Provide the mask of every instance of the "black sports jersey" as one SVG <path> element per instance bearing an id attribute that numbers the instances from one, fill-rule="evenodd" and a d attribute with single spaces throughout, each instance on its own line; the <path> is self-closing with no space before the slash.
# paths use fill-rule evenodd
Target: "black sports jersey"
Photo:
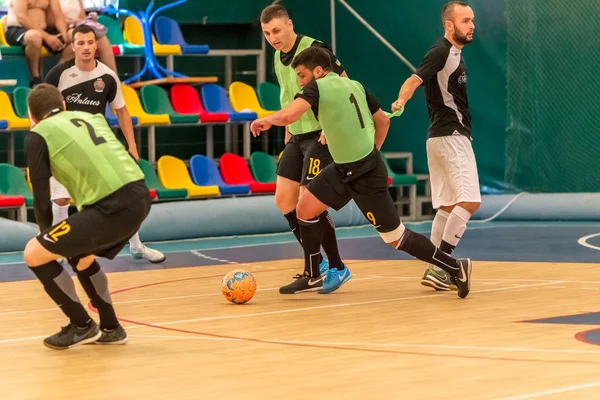
<path id="1" fill-rule="evenodd" d="M 315 40 L 310 47 L 319 47 L 325 49 L 329 53 L 331 58 L 332 70 L 340 76 L 345 71 L 341 64 L 341 63 L 333 53 L 332 49 L 324 43 L 317 40 Z M 285 53 L 281 50 L 280 60 L 284 66 L 289 66 L 292 62 L 297 49 L 300 42 L 304 35 L 298 34 L 293 47 L 289 52 Z"/>
<path id="2" fill-rule="evenodd" d="M 471 138 L 471 118 L 468 108 L 467 90 L 466 86 L 467 78 L 467 68 L 459 49 L 455 48 L 447 39 L 443 38 L 429 50 L 414 75 L 423 82 L 430 120 L 428 137 L 450 136 L 456 132 Z"/>
<path id="3" fill-rule="evenodd" d="M 57 87 L 61 92 L 65 100 L 67 110 L 72 111 L 83 111 L 95 114 L 99 113 L 104 115 L 107 103 L 110 103 L 111 107 L 116 110 L 125 106 L 125 102 L 121 90 L 121 83 L 115 72 L 102 63 L 96 60 L 96 67 L 91 71 L 81 71 L 75 64 L 75 60 L 70 61 L 56 66 L 46 75 L 45 82 Z"/>

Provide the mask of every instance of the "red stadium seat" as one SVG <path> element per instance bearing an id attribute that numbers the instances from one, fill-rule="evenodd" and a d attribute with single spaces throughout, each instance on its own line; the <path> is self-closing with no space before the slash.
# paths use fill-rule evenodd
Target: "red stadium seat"
<path id="1" fill-rule="evenodd" d="M 253 193 L 264 193 L 275 192 L 276 187 L 276 183 L 260 183 L 255 181 L 252 177 L 250 170 L 246 161 L 243 157 L 230 153 L 224 153 L 220 159 L 220 164 L 221 174 L 226 184 L 245 184 L 250 186 L 250 191 Z"/>
<path id="2" fill-rule="evenodd" d="M 157 195 L 157 193 L 155 189 L 149 189 L 150 195 L 152 200 L 156 199 Z"/>
<path id="3" fill-rule="evenodd" d="M 181 84 L 177 84 L 172 86 L 170 94 L 171 94 L 171 101 L 173 108 L 177 113 L 184 114 L 196 114 L 200 117 L 200 122 L 227 122 L 230 116 L 226 113 L 212 113 L 205 110 L 200 100 L 198 92 L 192 86 Z"/>
<path id="4" fill-rule="evenodd" d="M 7 207 L 19 207 L 24 205 L 25 204 L 25 200 L 23 196 L 18 196 L 0 195 L 0 208 Z"/>

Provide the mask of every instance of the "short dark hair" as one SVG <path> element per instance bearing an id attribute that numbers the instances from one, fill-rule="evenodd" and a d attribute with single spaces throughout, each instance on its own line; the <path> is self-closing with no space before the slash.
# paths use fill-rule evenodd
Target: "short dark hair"
<path id="1" fill-rule="evenodd" d="M 329 53 L 325 50 L 320 47 L 315 46 L 311 46 L 300 53 L 296 56 L 292 62 L 292 68 L 296 68 L 297 66 L 301 65 L 308 69 L 312 70 L 316 68 L 317 66 L 321 66 L 325 71 L 332 71 L 331 57 Z"/>
<path id="2" fill-rule="evenodd" d="M 468 7 L 468 3 L 461 1 L 450 1 L 444 5 L 441 16 L 443 25 L 445 21 L 450 20 L 453 14 L 455 6 L 457 6 Z"/>
<path id="3" fill-rule="evenodd" d="M 28 107 L 31 114 L 34 117 L 36 121 L 40 121 L 55 109 L 64 110 L 63 97 L 60 91 L 54 86 L 44 83 L 38 85 L 33 88 L 28 97 Z"/>
<path id="4" fill-rule="evenodd" d="M 272 5 L 267 7 L 261 12 L 260 21 L 263 24 L 269 23 L 272 20 L 278 18 L 289 18 L 289 14 L 284 7 L 277 5 Z"/>
<path id="5" fill-rule="evenodd" d="M 87 25 L 83 24 L 79 25 L 75 28 L 74 29 L 72 33 L 72 40 L 74 43 L 76 33 L 79 33 L 86 34 L 91 32 L 95 34 L 94 35 L 95 40 L 98 40 L 97 35 L 94 29 Z"/>

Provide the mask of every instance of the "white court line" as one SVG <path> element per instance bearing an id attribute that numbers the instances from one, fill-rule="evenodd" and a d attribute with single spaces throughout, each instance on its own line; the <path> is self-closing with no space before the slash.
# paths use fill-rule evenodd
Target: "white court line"
<path id="1" fill-rule="evenodd" d="M 600 247 L 592 245 L 586 242 L 590 239 L 595 237 L 600 236 L 600 233 L 596 233 L 589 235 L 585 236 L 578 239 L 577 243 L 582 246 L 588 248 L 595 250 L 600 250 Z"/>
<path id="2" fill-rule="evenodd" d="M 544 396 L 579 390 L 589 388 L 598 387 L 600 386 L 600 382 L 594 382 L 596 383 L 582 384 L 583 385 L 570 386 L 562 388 L 527 394 L 510 397 L 499 398 L 495 400 L 521 400 L 534 398 L 538 398 Z"/>
<path id="3" fill-rule="evenodd" d="M 148 323 L 148 325 L 163 326 L 194 322 L 212 321 L 253 317 L 272 315 L 277 315 L 300 312 L 325 309 L 345 307 L 385 303 L 410 300 L 439 297 L 439 294 L 424 295 L 387 299 L 373 300 L 360 302 L 336 304 L 281 310 L 248 314 L 239 314 L 226 316 L 212 317 L 206 317 L 186 320 L 168 321 L 164 322 Z M 543 283 L 520 286 L 514 286 L 474 291 L 470 293 L 483 293 L 516 289 L 545 286 L 562 282 L 560 281 L 554 281 L 549 283 Z M 129 329 L 148 328 L 146 325 L 135 325 L 126 327 Z"/>
<path id="4" fill-rule="evenodd" d="M 147 325 L 165 326 L 191 322 L 212 321 L 228 319 L 234 319 L 270 315 L 274 315 L 325 309 L 365 305 L 370 304 L 377 304 L 418 299 L 439 297 L 438 293 L 437 294 L 426 295 L 367 301 L 362 302 L 348 303 L 309 307 L 292 309 L 250 314 L 213 317 L 208 317 L 186 320 L 170 321 L 158 323 L 150 323 Z M 513 286 L 500 288 L 488 289 L 473 291 L 470 293 L 484 293 L 517 289 L 545 286 L 558 283 L 562 283 L 562 281 L 554 281 L 549 283 L 545 283 L 533 284 L 525 286 Z M 36 335 L 35 337 L 0 340 L 0 344 L 9 343 L 40 338 Z M 133 325 L 124 327 L 128 329 L 150 328 L 149 326 L 143 325 Z"/>
<path id="5" fill-rule="evenodd" d="M 193 298 L 201 297 L 218 296 L 222 296 L 221 292 L 215 291 L 215 293 L 208 293 L 191 295 L 177 296 L 165 297 L 131 300 L 113 302 L 113 305 L 131 304 L 148 302 L 159 301 Z M 60 309 L 55 307 L 53 308 L 39 309 L 4 312 L 0 312 L 0 316 L 24 314 L 40 312 L 60 311 Z M 278 290 L 280 287 L 268 287 L 266 288 L 258 289 L 257 292 L 269 291 Z M 362 278 L 354 278 L 353 281 L 357 281 L 377 279 L 377 277 L 366 277 Z"/>
<path id="6" fill-rule="evenodd" d="M 383 347 L 402 348 L 442 349 L 445 350 L 481 350 L 486 351 L 539 353 L 562 354 L 574 354 L 599 355 L 600 351 L 586 350 L 552 349 L 520 348 L 484 346 L 439 345 L 423 344 L 393 343 L 372 343 L 350 342 L 301 341 L 273 339 L 260 339 L 261 341 L 270 343 L 304 345 L 327 346 L 362 347 L 372 347 L 379 348 Z M 185 336 L 179 335 L 153 335 L 136 334 L 128 336 L 132 337 L 170 339 L 181 339 L 211 341 L 245 341 L 241 338 L 231 338 L 209 337 L 197 335 L 189 335 Z"/>

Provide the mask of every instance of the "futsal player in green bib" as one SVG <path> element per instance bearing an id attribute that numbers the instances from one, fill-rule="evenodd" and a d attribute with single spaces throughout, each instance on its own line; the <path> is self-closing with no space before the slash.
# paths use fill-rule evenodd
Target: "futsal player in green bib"
<path id="1" fill-rule="evenodd" d="M 306 187 L 332 160 L 321 126 L 312 112 L 307 112 L 303 116 L 286 127 L 286 145 L 277 167 L 277 186 L 275 196 L 275 204 L 285 217 L 292 231 L 300 243 L 298 224 L 295 211 L 299 197 Z M 293 58 L 303 50 L 316 47 L 324 49 L 334 65 L 334 71 L 346 77 L 345 72 L 337 58 L 325 44 L 312 38 L 295 33 L 293 24 L 286 10 L 277 4 L 264 8 L 261 14 L 261 26 L 266 39 L 276 51 L 274 57 L 274 68 L 280 88 L 280 102 L 282 107 L 289 105 L 301 88 L 295 70 L 291 66 Z M 323 258 L 319 249 L 316 261 L 323 276 L 329 271 L 336 272 L 341 271 L 344 277 L 343 284 L 353 276 L 343 263 L 339 254 L 333 220 L 325 209 L 319 217 L 323 235 L 322 246 L 328 259 Z M 303 276 L 299 274 L 294 282 L 281 288 L 279 293 L 290 294 L 313 290 L 314 288 L 300 285 L 298 279 Z"/>
<path id="2" fill-rule="evenodd" d="M 301 196 L 296 211 L 308 274 L 299 279 L 308 287 L 322 286 L 319 290 L 325 293 L 335 290 L 343 276 L 339 273 L 329 273 L 322 284 L 317 279 L 320 275 L 317 260 L 322 234 L 319 215 L 329 207 L 338 210 L 353 199 L 366 217 L 387 244 L 412 256 L 437 266 L 447 272 L 457 287 L 459 297 L 464 298 L 470 291 L 471 259 L 455 259 L 440 250 L 427 238 L 406 228 L 400 220 L 387 186 L 387 170 L 379 152 L 389 128 L 390 120 L 381 109 L 379 101 L 364 88 L 359 82 L 344 78 L 333 72 L 329 55 L 322 49 L 311 47 L 298 54 L 292 64 L 304 86 L 291 104 L 274 114 L 254 121 L 250 127 L 255 137 L 273 125 L 283 126 L 291 124 L 309 112 L 313 114 L 326 133 L 333 163 L 325 168 L 308 184 L 307 189 Z"/>
<path id="3" fill-rule="evenodd" d="M 28 98 L 29 114 L 32 127 L 25 140 L 26 158 L 33 190 L 35 214 L 41 233 L 27 243 L 24 253 L 25 262 L 42 284 L 46 292 L 68 317 L 71 322 L 59 332 L 45 339 L 44 344 L 48 347 L 61 350 L 85 343 L 124 344 L 127 340 L 126 332 L 118 322 L 112 303 L 106 276 L 94 256 L 113 259 L 137 231 L 149 212 L 151 204 L 149 191 L 144 182 L 144 175 L 134 159 L 118 140 L 102 115 L 76 111 L 65 111 L 65 104 L 61 92 L 53 86 L 41 83 L 33 89 Z M 53 226 L 49 180 L 52 175 L 65 186 L 75 202 L 79 212 Z M 91 318 L 80 301 L 70 275 L 56 259 L 66 258 L 100 317 L 100 328 Z"/>

